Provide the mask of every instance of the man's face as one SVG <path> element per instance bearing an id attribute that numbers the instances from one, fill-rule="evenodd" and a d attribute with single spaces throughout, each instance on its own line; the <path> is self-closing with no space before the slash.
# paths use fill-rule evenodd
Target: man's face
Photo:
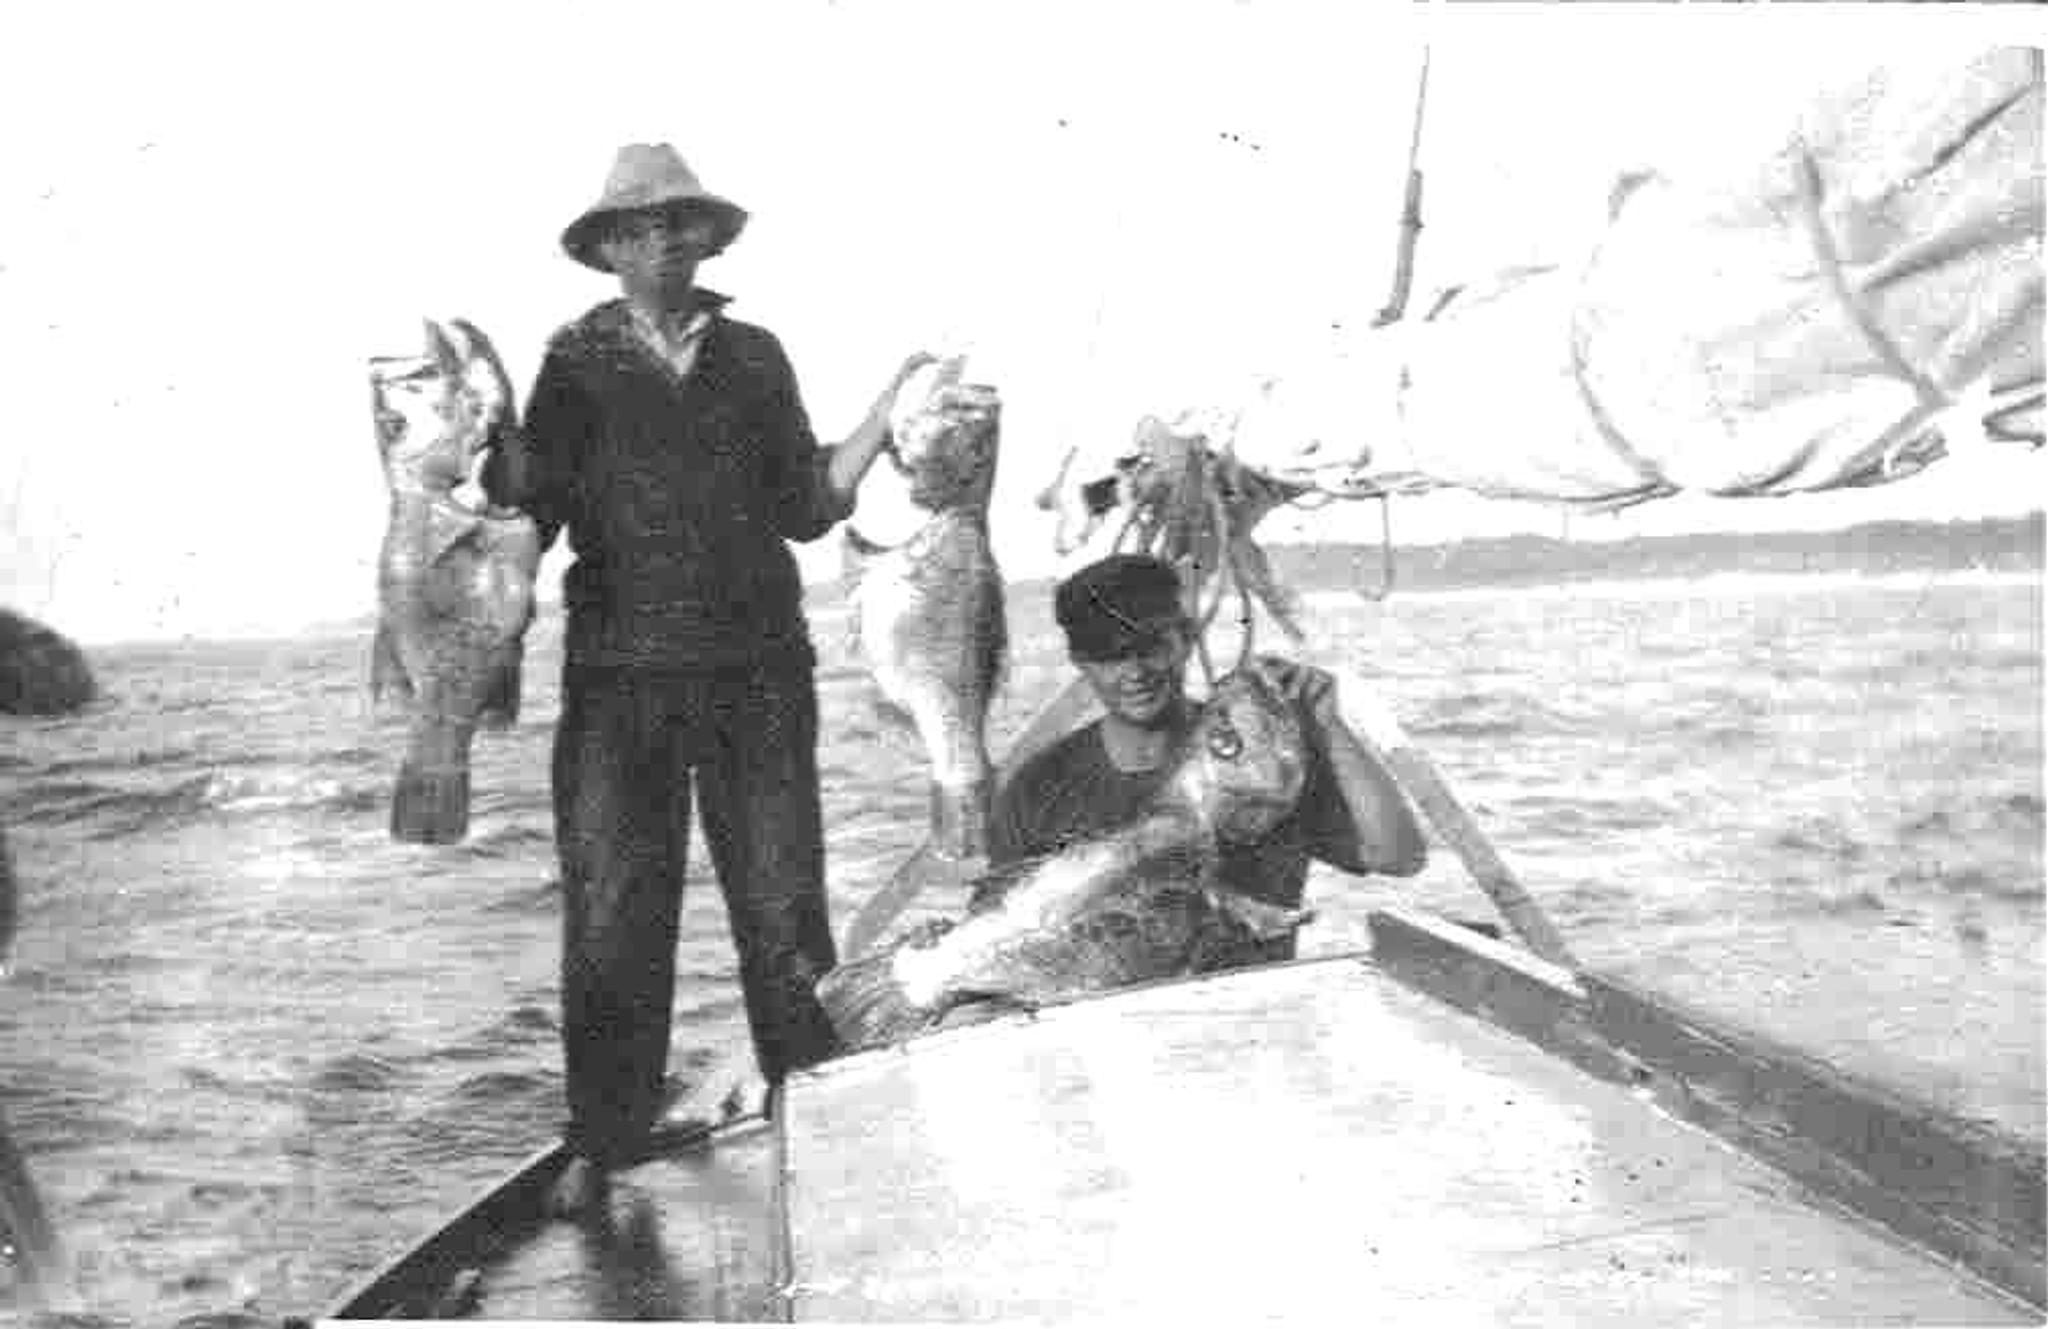
<path id="1" fill-rule="evenodd" d="M 672 303 L 693 289 L 698 265 L 716 245 L 717 227 L 713 220 L 701 212 L 685 208 L 650 209 L 624 214 L 615 219 L 600 249 L 629 293 Z"/>
<path id="2" fill-rule="evenodd" d="M 1150 644 L 1110 660 L 1074 660 L 1109 715 L 1142 728 L 1155 729 L 1170 726 L 1179 716 L 1184 695 L 1184 672 L 1193 643 L 1185 627 L 1175 624 L 1161 624 Z"/>

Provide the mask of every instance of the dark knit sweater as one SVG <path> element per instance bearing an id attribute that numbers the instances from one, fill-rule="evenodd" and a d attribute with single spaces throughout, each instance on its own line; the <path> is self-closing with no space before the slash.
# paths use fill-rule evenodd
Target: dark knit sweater
<path id="1" fill-rule="evenodd" d="M 486 467 L 484 483 L 494 500 L 520 505 L 541 524 L 544 542 L 564 528 L 577 559 L 564 578 L 568 665 L 693 670 L 748 664 L 808 666 L 814 661 L 802 609 L 802 580 L 785 540 L 815 540 L 849 512 L 824 481 L 830 453 L 815 442 L 787 356 L 771 332 L 717 313 L 726 298 L 705 292 L 702 299 L 713 314 L 687 381 L 638 339 L 623 299 L 600 304 L 551 338 L 525 416 L 532 472 L 520 483 L 501 463 Z"/>

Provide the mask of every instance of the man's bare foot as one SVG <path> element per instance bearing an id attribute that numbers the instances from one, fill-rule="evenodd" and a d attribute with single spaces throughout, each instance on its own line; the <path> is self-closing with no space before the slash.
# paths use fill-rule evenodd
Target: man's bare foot
<path id="1" fill-rule="evenodd" d="M 730 1121 L 749 1116 L 766 1116 L 770 1084 L 757 1070 L 749 1070 L 734 1080 L 720 1104 L 724 1120 Z"/>
<path id="2" fill-rule="evenodd" d="M 556 1218 L 581 1219 L 601 1213 L 607 1208 L 610 1194 L 610 1177 L 607 1170 L 589 1158 L 577 1157 L 571 1160 L 551 1191 L 548 1200 L 548 1212 Z"/>
<path id="3" fill-rule="evenodd" d="M 768 1083 L 756 1069 L 750 1041 L 742 1033 L 719 1048 L 707 1059 L 700 1077 L 687 1093 L 677 1093 L 665 1104 L 652 1132 L 656 1140 L 676 1140 L 694 1133 L 706 1132 L 735 1119 L 762 1113 Z"/>

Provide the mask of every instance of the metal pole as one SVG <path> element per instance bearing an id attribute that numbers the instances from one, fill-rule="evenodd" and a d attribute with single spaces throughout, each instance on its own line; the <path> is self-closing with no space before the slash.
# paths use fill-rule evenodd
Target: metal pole
<path id="1" fill-rule="evenodd" d="M 1413 742 L 1391 712 L 1381 704 L 1370 687 L 1355 675 L 1336 670 L 1338 712 L 1353 735 L 1377 754 L 1444 843 L 1448 845 L 1523 942 L 1538 956 L 1571 970 L 1579 967 L 1559 932 L 1501 858 L 1430 759 Z"/>
<path id="2" fill-rule="evenodd" d="M 1399 321 L 1404 314 L 1412 283 L 1414 259 L 1419 232 L 1422 228 L 1421 214 L 1423 179 L 1419 166 L 1419 152 L 1423 128 L 1431 50 L 1424 44 L 1405 185 L 1404 204 L 1397 247 L 1397 260 L 1389 301 L 1375 318 L 1373 326 L 1380 327 Z"/>

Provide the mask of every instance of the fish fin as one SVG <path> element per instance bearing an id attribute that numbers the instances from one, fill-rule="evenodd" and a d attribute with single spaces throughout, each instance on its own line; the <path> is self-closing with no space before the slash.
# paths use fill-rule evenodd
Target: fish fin
<path id="1" fill-rule="evenodd" d="M 389 626 L 381 621 L 377 626 L 372 647 L 370 691 L 373 705 L 390 699 L 409 706 L 414 698 L 413 685 L 397 652 Z"/>
<path id="2" fill-rule="evenodd" d="M 478 717 L 479 724 L 492 729 L 508 728 L 518 720 L 522 696 L 522 670 L 523 652 L 515 642 L 506 660 L 490 669 L 487 674 Z"/>
<path id="3" fill-rule="evenodd" d="M 426 844 L 459 844 L 467 836 L 470 806 L 470 774 L 467 768 L 430 767 L 408 758 L 401 765 L 393 797 L 390 827 L 391 838 L 400 842 Z"/>
<path id="4" fill-rule="evenodd" d="M 842 964 L 825 975 L 817 984 L 817 996 L 842 1042 L 850 1052 L 896 1043 L 926 1028 L 940 1012 L 914 1004 L 902 987 L 895 963 L 901 944 Z M 923 936 L 934 937 L 934 930 L 925 929 Z M 921 938 L 911 937 L 904 944 L 911 944 Z"/>
<path id="5" fill-rule="evenodd" d="M 485 525 L 481 515 L 463 512 L 436 502 L 430 509 L 427 536 L 428 545 L 426 553 L 428 566 L 441 559 L 453 547 L 476 534 Z"/>
<path id="6" fill-rule="evenodd" d="M 460 374 L 465 385 L 476 398 L 491 436 L 495 439 L 516 412 L 516 398 L 510 379 L 492 343 L 476 326 L 464 318 L 449 319 L 444 329 L 460 340 Z"/>
<path id="7" fill-rule="evenodd" d="M 395 784 L 390 823 L 391 838 L 401 842 L 427 844 L 454 844 L 467 836 L 470 812 L 470 731 L 459 727 L 417 722 Z"/>
<path id="8" fill-rule="evenodd" d="M 1010 645 L 1003 583 L 999 571 L 991 568 L 985 595 L 979 600 L 977 620 L 974 626 L 976 638 L 983 646 L 980 683 L 982 697 L 993 700 L 1006 684 L 1010 660 Z"/>
<path id="9" fill-rule="evenodd" d="M 965 996 L 949 1005 L 933 1023 L 935 1029 L 949 1029 L 987 1022 L 1019 1014 L 1034 1014 L 1041 1008 L 1038 1004 L 1000 994 Z"/>
<path id="10" fill-rule="evenodd" d="M 939 857 L 957 861 L 986 859 L 989 838 L 990 782 L 983 779 L 963 789 L 949 789 L 933 780 L 929 785 L 931 836 L 931 846 Z"/>
<path id="11" fill-rule="evenodd" d="M 1218 891 L 1218 903 L 1223 913 L 1233 921 L 1248 930 L 1255 940 L 1264 941 L 1284 936 L 1296 931 L 1313 919 L 1315 911 L 1277 906 L 1234 891 Z"/>
<path id="12" fill-rule="evenodd" d="M 887 728 L 899 729 L 914 737 L 917 731 L 915 721 L 907 709 L 889 698 L 878 693 L 873 698 L 872 705 L 878 724 Z"/>

